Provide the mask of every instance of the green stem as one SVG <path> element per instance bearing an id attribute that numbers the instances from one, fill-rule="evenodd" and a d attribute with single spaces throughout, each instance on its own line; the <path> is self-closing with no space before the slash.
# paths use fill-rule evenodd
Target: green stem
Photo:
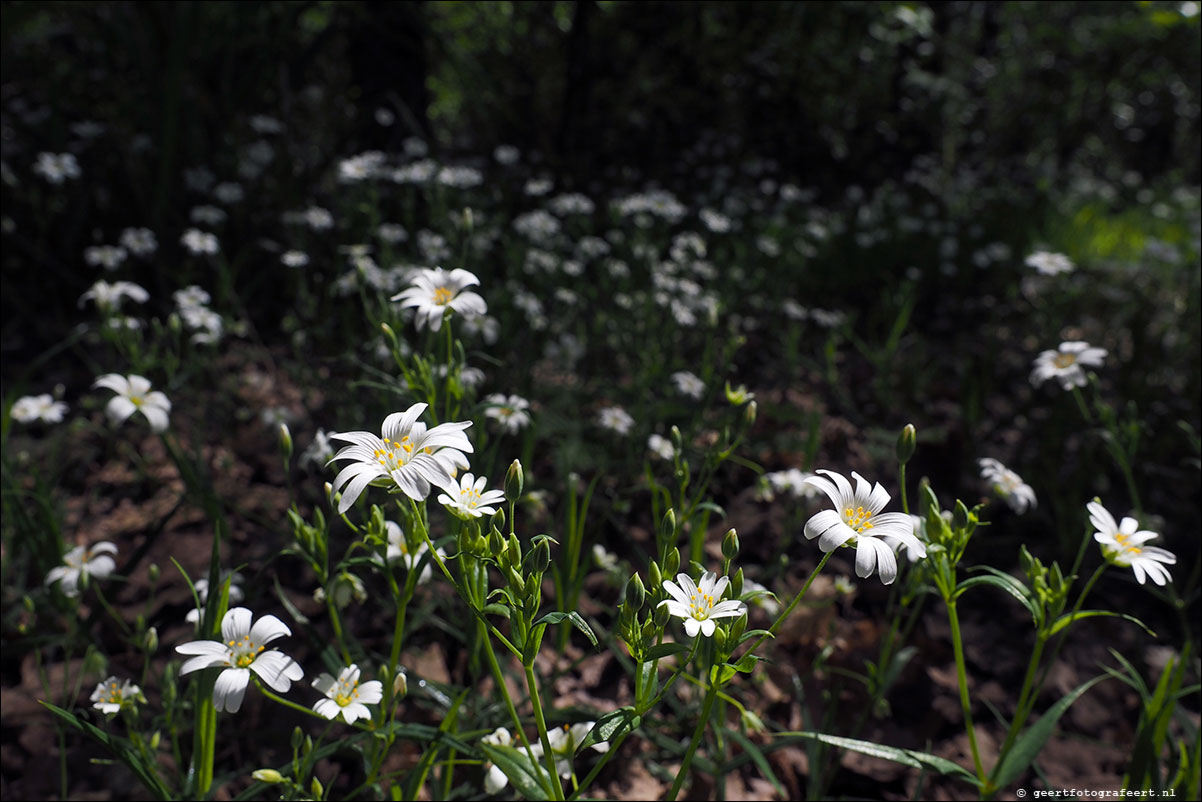
<path id="1" fill-rule="evenodd" d="M 984 781 L 986 777 L 977 743 L 971 712 L 971 706 L 969 698 L 961 632 L 955 600 L 948 600 L 947 606 L 955 659 L 960 699 L 964 715 L 966 728 L 975 768 L 978 778 Z"/>
<path id="2" fill-rule="evenodd" d="M 711 684 L 707 693 L 694 735 L 684 755 L 683 761 L 667 797 L 667 802 L 674 802 L 680 790 L 701 740 L 703 736 L 717 696 L 718 688 L 717 684 Z"/>
<path id="3" fill-rule="evenodd" d="M 215 677 L 196 682 L 196 719 L 192 760 L 196 786 L 196 798 L 206 798 L 212 785 L 216 735 L 216 711 L 212 698 L 213 685 Z"/>
<path id="4" fill-rule="evenodd" d="M 564 794 L 556 764 L 555 757 L 550 744 L 538 689 L 537 681 L 532 663 L 524 666 L 526 679 L 535 719 L 544 755 L 544 761 L 551 776 L 554 800 L 564 800 Z"/>
<path id="5" fill-rule="evenodd" d="M 903 513 L 909 515 L 909 510 L 907 496 L 906 473 L 906 463 L 899 463 L 899 472 L 900 494 Z"/>
<path id="6" fill-rule="evenodd" d="M 328 724 L 331 720 L 318 713 L 312 708 L 306 707 L 290 701 L 272 692 L 260 682 L 256 678 L 256 685 L 265 697 L 281 705 L 296 711 L 320 720 Z M 362 729 L 366 726 L 356 723 L 354 726 Z"/>
<path id="7" fill-rule="evenodd" d="M 517 736 L 527 754 L 531 751 L 531 746 L 523 728 L 523 724 L 510 695 L 490 640 L 484 622 L 478 620 L 477 624 L 481 633 L 494 681 L 504 700 L 505 705 L 514 724 Z M 550 793 L 551 788 L 543 786 L 544 790 Z M 539 778 L 541 787 L 543 779 L 540 774 Z"/>

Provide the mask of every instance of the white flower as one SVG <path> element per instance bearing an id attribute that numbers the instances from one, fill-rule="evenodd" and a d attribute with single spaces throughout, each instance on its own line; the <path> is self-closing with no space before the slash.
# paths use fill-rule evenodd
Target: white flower
<path id="1" fill-rule="evenodd" d="M 309 258 L 307 254 L 298 250 L 290 250 L 285 252 L 281 256 L 281 262 L 286 266 L 292 268 L 298 268 L 306 266 L 309 262 Z"/>
<path id="2" fill-rule="evenodd" d="M 311 463 L 319 467 L 326 465 L 334 456 L 334 448 L 329 439 L 336 433 L 332 432 L 327 433 L 324 429 L 318 429 L 311 444 L 300 456 L 300 464 L 305 465 Z"/>
<path id="3" fill-rule="evenodd" d="M 1026 265 L 1033 268 L 1042 275 L 1055 275 L 1070 272 L 1075 269 L 1074 263 L 1065 254 L 1038 251 L 1029 255 L 1025 261 Z"/>
<path id="4" fill-rule="evenodd" d="M 678 392 L 686 396 L 695 400 L 699 400 L 705 392 L 705 385 L 703 381 L 694 374 L 688 371 L 680 371 L 672 374 L 671 378 Z"/>
<path id="5" fill-rule="evenodd" d="M 215 235 L 192 228 L 187 230 L 181 238 L 181 242 L 192 255 L 213 255 L 219 253 L 219 243 Z"/>
<path id="6" fill-rule="evenodd" d="M 312 686 L 325 694 L 326 698 L 320 700 L 314 704 L 314 711 L 332 720 L 341 714 L 347 724 L 352 724 L 360 718 L 370 720 L 371 712 L 365 705 L 379 703 L 383 697 L 383 685 L 378 679 L 360 683 L 360 670 L 354 663 L 342 669 L 337 679 L 327 673 L 323 673 L 313 681 Z"/>
<path id="7" fill-rule="evenodd" d="M 598 414 L 598 421 L 601 426 L 622 435 L 628 434 L 634 425 L 634 419 L 622 408 L 618 406 L 610 406 L 601 408 Z"/>
<path id="8" fill-rule="evenodd" d="M 1114 517 L 1097 501 L 1087 504 L 1091 523 L 1097 530 L 1093 537 L 1101 546 L 1105 559 L 1113 565 L 1131 568 L 1141 586 L 1149 576 L 1156 585 L 1164 586 L 1172 578 L 1164 565 L 1174 565 L 1177 561 L 1175 555 L 1165 549 L 1141 544 L 1158 537 L 1158 533 L 1147 530 L 1137 530 L 1138 522 L 1133 517 L 1124 517 L 1121 524 L 1116 524 Z"/>
<path id="9" fill-rule="evenodd" d="M 377 228 L 377 236 L 383 241 L 390 244 L 396 244 L 406 241 L 409 237 L 408 233 L 402 225 L 395 223 L 381 223 Z"/>
<path id="10" fill-rule="evenodd" d="M 232 204 L 242 201 L 245 195 L 242 185 L 235 182 L 222 182 L 215 187 L 212 194 L 222 203 Z"/>
<path id="11" fill-rule="evenodd" d="M 486 772 L 484 783 L 485 792 L 489 795 L 496 795 L 508 785 L 509 781 L 508 776 L 497 766 L 490 762 L 485 762 Z M 494 732 L 481 738 L 481 742 L 492 746 L 511 748 L 514 744 L 514 740 L 511 734 L 503 727 L 498 727 Z M 540 743 L 536 743 L 527 751 L 532 764 L 537 767 L 543 753 Z"/>
<path id="12" fill-rule="evenodd" d="M 140 285 L 127 281 L 118 281 L 111 283 L 98 279 L 91 288 L 79 297 L 79 306 L 90 300 L 94 302 L 99 310 L 107 314 L 115 312 L 119 309 L 123 299 L 127 297 L 137 303 L 145 303 L 149 298 L 148 292 Z"/>
<path id="13" fill-rule="evenodd" d="M 497 146 L 494 150 L 493 155 L 497 162 L 503 165 L 511 165 L 517 162 L 520 158 L 520 153 L 519 149 L 511 145 L 502 144 Z"/>
<path id="14" fill-rule="evenodd" d="M 865 579 L 877 570 L 883 584 L 891 584 L 897 576 L 897 565 L 893 550 L 881 537 L 886 535 L 908 547 L 912 552 L 926 557 L 925 546 L 914 536 L 912 522 L 906 513 L 881 513 L 891 497 L 878 482 L 874 487 L 854 471 L 851 476 L 857 483 L 854 491 L 846 478 L 837 472 L 821 469 L 816 472 L 824 475 L 810 478 L 805 481 L 825 492 L 837 509 L 820 511 L 805 523 L 804 532 L 807 539 L 819 539 L 820 550 L 826 554 L 845 544 L 856 546 L 856 574 Z"/>
<path id="15" fill-rule="evenodd" d="M 618 557 L 600 544 L 594 544 L 592 547 L 592 553 L 595 562 L 600 569 L 608 573 L 616 571 L 618 567 Z"/>
<path id="16" fill-rule="evenodd" d="M 206 306 L 210 303 L 211 297 L 209 293 L 197 285 L 191 285 L 183 289 L 173 292 L 173 298 L 178 308 L 182 310 L 187 309 Z"/>
<path id="17" fill-rule="evenodd" d="M 49 182 L 55 184 L 62 184 L 65 180 L 78 178 L 81 173 L 76 157 L 70 153 L 56 154 L 40 152 L 32 171 L 41 175 Z"/>
<path id="18" fill-rule="evenodd" d="M 127 252 L 123 247 L 108 245 L 88 247 L 84 253 L 85 262 L 91 266 L 101 266 L 108 270 L 114 270 L 122 264 L 127 257 Z"/>
<path id="19" fill-rule="evenodd" d="M 202 205 L 191 208 L 189 215 L 190 219 L 193 223 L 207 225 L 217 225 L 225 221 L 227 216 L 225 211 L 221 208 L 209 205 Z"/>
<path id="20" fill-rule="evenodd" d="M 194 583 L 195 589 L 199 598 L 200 606 L 189 611 L 185 616 L 185 620 L 194 624 L 199 624 L 204 611 L 204 607 L 207 601 L 209 588 L 209 582 L 207 578 L 200 578 Z M 227 573 L 223 572 L 221 578 L 223 584 L 226 578 L 230 579 L 229 596 L 228 600 L 230 604 L 239 604 L 244 598 L 244 594 L 239 584 L 244 580 L 239 572 Z"/>
<path id="21" fill-rule="evenodd" d="M 911 522 L 913 535 L 918 545 L 916 546 L 914 541 L 906 542 L 887 534 L 880 536 L 893 548 L 896 553 L 904 553 L 908 560 L 913 563 L 925 557 L 925 544 L 927 540 L 925 521 L 919 515 L 909 514 L 909 518 Z"/>
<path id="22" fill-rule="evenodd" d="M 562 779 L 569 779 L 572 775 L 572 759 L 588 734 L 595 727 L 595 721 L 585 721 L 548 731 L 548 742 L 556 762 L 556 767 Z M 591 745 L 592 750 L 602 753 L 608 752 L 610 746 L 609 742 L 599 741 Z M 541 747 L 538 751 L 538 758 L 542 757 Z"/>
<path id="23" fill-rule="evenodd" d="M 119 238 L 120 245 L 137 256 L 142 257 L 151 255 L 156 251 L 158 246 L 157 239 L 153 231 L 146 228 L 128 228 L 123 230 Z"/>
<path id="24" fill-rule="evenodd" d="M 416 325 L 421 330 L 427 323 L 434 332 L 440 329 L 444 314 L 448 309 L 467 316 L 475 316 L 487 313 L 487 305 L 481 296 L 471 291 L 465 291 L 466 287 L 479 284 L 478 278 L 468 271 L 458 268 L 448 272 L 440 268 L 422 270 L 413 280 L 411 287 L 391 298 L 401 303 L 401 308 L 417 307 Z"/>
<path id="25" fill-rule="evenodd" d="M 222 621 L 222 641 L 195 641 L 177 645 L 176 652 L 186 655 L 194 655 L 184 662 L 180 669 L 180 675 L 211 667 L 226 667 L 215 681 L 213 699 L 216 710 L 236 713 L 240 709 L 252 669 L 272 690 L 285 694 L 290 688 L 292 682 L 303 678 L 303 671 L 297 663 L 277 650 L 265 650 L 267 644 L 280 637 L 292 635 L 290 629 L 274 615 L 263 616 L 252 625 L 253 614 L 248 608 L 238 607 L 228 610 Z"/>
<path id="26" fill-rule="evenodd" d="M 168 416 L 171 409 L 171 403 L 165 394 L 159 391 L 151 391 L 150 381 L 139 375 L 122 376 L 118 374 L 107 374 L 98 378 L 92 386 L 112 389 L 117 395 L 109 401 L 105 411 L 114 423 L 122 423 L 136 411 L 141 411 L 150 423 L 152 430 L 159 434 L 167 429 L 169 421 Z"/>
<path id="27" fill-rule="evenodd" d="M 670 614 L 680 617 L 684 620 L 687 636 L 694 637 L 700 632 L 707 637 L 713 636 L 716 626 L 714 618 L 737 617 L 746 612 L 746 606 L 738 600 L 720 600 L 729 583 L 729 577 L 717 578 L 716 573 L 707 572 L 702 575 L 699 586 L 685 573 L 677 574 L 677 583 L 670 580 L 663 581 L 663 588 L 672 598 L 661 601 L 659 606 L 667 606 Z"/>
<path id="28" fill-rule="evenodd" d="M 417 584 L 423 584 L 430 579 L 433 574 L 433 559 L 425 560 L 423 565 L 423 557 L 429 551 L 425 542 L 419 543 L 416 548 L 411 550 L 400 526 L 393 521 L 385 521 L 385 527 L 387 535 L 387 545 L 385 558 L 388 565 L 401 564 L 406 571 L 413 571 L 421 564 L 421 572 L 417 580 Z M 441 547 L 436 549 L 436 554 L 444 561 L 447 555 Z M 379 562 L 378 556 L 374 559 Z"/>
<path id="29" fill-rule="evenodd" d="M 528 426 L 531 419 L 528 411 L 530 406 L 528 401 L 517 395 L 491 394 L 484 400 L 487 405 L 484 413 L 486 417 L 495 420 L 503 431 L 513 434 Z"/>
<path id="30" fill-rule="evenodd" d="M 471 472 L 463 474 L 457 485 L 454 481 L 442 486 L 447 492 L 438 496 L 437 500 L 461 518 L 477 518 L 483 515 L 492 515 L 496 513 L 496 507 L 491 505 L 499 504 L 505 500 L 504 492 L 500 490 L 486 490 L 487 480 L 483 475 L 477 480 Z"/>
<path id="31" fill-rule="evenodd" d="M 30 423 L 36 421 L 40 421 L 48 423 L 58 423 L 62 421 L 67 409 L 65 402 L 55 401 L 50 394 L 42 394 L 37 396 L 27 396 L 17 399 L 12 406 L 10 412 L 12 419 L 22 423 Z"/>
<path id="32" fill-rule="evenodd" d="M 139 686 L 132 684 L 129 679 L 120 680 L 115 676 L 111 676 L 99 683 L 90 697 L 94 708 L 106 714 L 115 714 L 125 707 L 133 708 L 141 695 Z"/>
<path id="33" fill-rule="evenodd" d="M 1022 514 L 1029 508 L 1033 508 L 1038 505 L 1033 489 L 1023 481 L 1020 476 L 994 458 L 983 458 L 978 461 L 982 478 L 989 482 L 995 492 L 1004 499 L 1017 514 Z"/>
<path id="34" fill-rule="evenodd" d="M 731 219 L 716 211 L 706 208 L 699 211 L 699 216 L 704 224 L 711 232 L 718 233 L 723 233 L 728 232 L 731 228 Z"/>
<path id="35" fill-rule="evenodd" d="M 117 568 L 114 559 L 109 555 L 118 553 L 117 547 L 110 542 L 102 541 L 87 547 L 80 545 L 67 552 L 63 559 L 64 564 L 52 569 L 44 579 L 47 586 L 59 581 L 62 592 L 69 597 L 77 596 L 81 587 L 86 587 L 90 577 L 103 578 L 107 577 Z"/>
<path id="36" fill-rule="evenodd" d="M 429 430 L 417 420 L 428 405 L 419 402 L 403 413 L 393 413 L 383 421 L 381 438 L 369 432 L 350 432 L 331 435 L 331 439 L 342 440 L 352 443 L 336 453 L 332 460 L 353 460 L 334 478 L 333 487 L 343 491 L 338 513 L 345 513 L 373 480 L 383 479 L 385 486 L 394 486 L 414 500 L 425 500 L 432 485 L 442 487 L 452 483 L 455 470 L 468 464 L 465 455 L 474 451 L 463 430 L 471 426 L 471 422 L 450 422 L 441 424 Z"/>
<path id="37" fill-rule="evenodd" d="M 675 450 L 670 440 L 658 434 L 652 433 L 649 437 L 647 447 L 648 451 L 657 458 L 664 460 L 673 460 L 675 456 Z"/>
<path id="38" fill-rule="evenodd" d="M 1064 390 L 1070 390 L 1074 387 L 1084 387 L 1087 383 L 1084 367 L 1101 367 L 1107 351 L 1080 341 L 1067 341 L 1061 343 L 1058 349 L 1042 351 L 1036 359 L 1029 381 L 1036 387 L 1051 379 L 1056 379 Z"/>
<path id="39" fill-rule="evenodd" d="M 744 598 L 750 597 L 750 601 L 763 609 L 770 617 L 775 618 L 780 610 L 780 605 L 774 594 L 762 584 L 750 579 L 744 579 Z"/>

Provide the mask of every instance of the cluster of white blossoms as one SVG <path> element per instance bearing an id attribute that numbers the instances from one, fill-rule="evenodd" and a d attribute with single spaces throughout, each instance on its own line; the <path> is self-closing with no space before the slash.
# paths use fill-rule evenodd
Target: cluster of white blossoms
<path id="1" fill-rule="evenodd" d="M 1108 351 L 1098 347 L 1091 347 L 1088 343 L 1079 341 L 1064 341 L 1055 349 L 1045 350 L 1036 357 L 1030 379 L 1032 385 L 1038 386 L 1054 378 L 1065 391 L 1078 387 L 1084 387 L 1088 384 L 1085 368 L 1100 368 Z"/>
<path id="2" fill-rule="evenodd" d="M 40 152 L 32 169 L 36 173 L 52 184 L 60 184 L 69 179 L 76 179 L 82 174 L 77 160 L 74 154 L 68 153 L 55 154 L 47 152 Z"/>
<path id="3" fill-rule="evenodd" d="M 391 414 L 383 421 L 381 437 L 369 432 L 348 432 L 331 435 L 331 439 L 345 441 L 351 444 L 340 450 L 331 461 L 349 460 L 350 464 L 343 467 L 334 480 L 333 487 L 342 493 L 338 513 L 343 514 L 352 506 L 368 485 L 378 480 L 385 486 L 395 488 L 415 501 L 426 500 L 432 486 L 444 487 L 451 486 L 458 471 L 470 467 L 465 455 L 474 449 L 463 431 L 472 425 L 470 421 L 444 423 L 429 429 L 417 419 L 427 408 L 427 403 L 417 403 L 406 411 Z"/>
<path id="4" fill-rule="evenodd" d="M 178 315 L 187 327 L 194 332 L 190 341 L 199 344 L 212 344 L 220 340 L 223 332 L 223 320 L 221 315 L 212 309 L 209 305 L 211 299 L 209 293 L 195 284 L 173 293 Z"/>
<path id="5" fill-rule="evenodd" d="M 596 721 L 586 721 L 547 730 L 548 741 L 557 771 L 562 779 L 566 780 L 572 777 L 572 762 L 576 752 L 581 748 L 585 739 L 595 726 Z M 499 767 L 490 763 L 487 767 L 484 783 L 485 792 L 490 795 L 496 795 L 508 785 L 509 779 Z M 493 746 L 516 748 L 515 740 L 509 731 L 504 728 L 497 728 L 494 732 L 482 738 L 482 742 Z M 533 765 L 539 768 L 543 766 L 544 751 L 541 742 L 533 742 L 526 752 Z M 599 741 L 591 745 L 591 749 L 603 754 L 609 750 L 610 743 Z"/>
<path id="6" fill-rule="evenodd" d="M 1055 275 L 1073 271 L 1076 267 L 1069 257 L 1063 254 L 1044 251 L 1037 251 L 1026 257 L 1025 264 L 1043 275 Z"/>
<path id="7" fill-rule="evenodd" d="M 1037 506 L 1035 494 L 1032 488 L 1024 482 L 1018 474 L 1007 468 L 997 460 L 992 458 L 983 458 L 978 461 L 982 479 L 986 480 L 997 494 L 1018 514 L 1023 514 L 1029 509 Z"/>
<path id="8" fill-rule="evenodd" d="M 10 410 L 11 419 L 21 423 L 32 423 L 38 421 L 48 423 L 58 423 L 62 421 L 68 408 L 65 402 L 56 401 L 50 394 L 42 394 L 35 396 L 26 396 L 18 398 L 13 404 Z"/>
<path id="9" fill-rule="evenodd" d="M 122 423 L 136 412 L 141 412 L 149 422 L 153 431 L 160 433 L 168 428 L 171 403 L 165 394 L 160 391 L 152 391 L 150 381 L 139 375 L 122 376 L 118 374 L 105 374 L 94 382 L 93 387 L 103 387 L 114 391 L 117 395 L 110 400 L 106 407 L 106 413 L 113 423 Z"/>

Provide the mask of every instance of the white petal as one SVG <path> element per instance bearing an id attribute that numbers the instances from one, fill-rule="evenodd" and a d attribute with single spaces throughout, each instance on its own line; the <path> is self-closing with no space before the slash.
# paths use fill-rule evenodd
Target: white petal
<path id="1" fill-rule="evenodd" d="M 702 627 L 702 623 L 690 616 L 684 620 L 686 634 L 690 637 L 695 637 Z"/>
<path id="2" fill-rule="evenodd" d="M 249 666 L 261 679 L 273 689 L 280 692 L 287 692 L 291 686 L 291 682 L 303 678 L 303 671 L 296 662 L 281 652 L 272 650 L 261 653 Z"/>
<path id="3" fill-rule="evenodd" d="M 292 635 L 290 629 L 279 619 L 273 615 L 265 615 L 254 624 L 249 633 L 251 641 L 259 645 L 267 644 L 280 637 Z"/>
<path id="4" fill-rule="evenodd" d="M 218 676 L 214 686 L 214 705 L 217 711 L 225 711 L 231 713 L 239 712 L 249 680 L 250 673 L 247 669 L 228 668 Z"/>
<path id="5" fill-rule="evenodd" d="M 250 633 L 253 614 L 248 608 L 242 607 L 229 609 L 223 618 L 221 627 L 223 641 L 227 644 L 231 641 L 239 642 Z"/>

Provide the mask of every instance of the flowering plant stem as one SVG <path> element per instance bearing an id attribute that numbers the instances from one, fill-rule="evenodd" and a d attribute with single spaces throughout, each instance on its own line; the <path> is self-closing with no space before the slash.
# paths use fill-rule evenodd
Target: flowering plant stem
<path id="1" fill-rule="evenodd" d="M 562 802 L 565 798 L 556 763 L 555 757 L 550 744 L 538 689 L 538 685 L 533 666 L 533 660 L 524 666 L 528 689 L 541 744 L 543 748 L 544 760 L 551 777 L 553 799 Z"/>
<path id="2" fill-rule="evenodd" d="M 968 692 L 966 672 L 961 632 L 959 623 L 956 602 L 953 598 L 946 601 L 953 645 L 960 699 L 964 715 L 966 730 L 977 776 L 982 782 L 986 782 L 986 776 L 981 759 L 971 712 L 971 705 Z"/>
<path id="3" fill-rule="evenodd" d="M 689 768 L 703 736 L 718 695 L 719 685 L 711 683 L 707 692 L 697 726 L 692 739 L 685 752 L 681 766 L 666 799 L 670 802 L 675 800 L 688 773 Z"/>
<path id="4" fill-rule="evenodd" d="M 195 778 L 196 798 L 206 798 L 212 785 L 216 737 L 216 711 L 212 698 L 214 678 L 196 683 L 196 714 L 192 768 Z"/>
<path id="5" fill-rule="evenodd" d="M 777 618 L 766 633 L 760 636 L 751 647 L 744 654 L 751 654 L 755 652 L 767 637 L 775 635 L 784 622 L 800 602 L 819 573 L 829 560 L 834 552 L 825 553 L 802 588 L 782 613 Z"/>

